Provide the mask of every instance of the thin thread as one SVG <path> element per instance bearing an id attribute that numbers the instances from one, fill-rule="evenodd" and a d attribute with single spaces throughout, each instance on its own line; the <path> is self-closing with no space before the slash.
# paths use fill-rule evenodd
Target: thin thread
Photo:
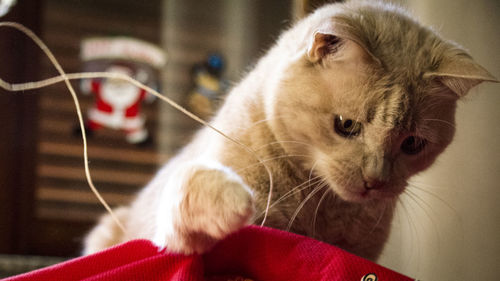
<path id="1" fill-rule="evenodd" d="M 82 135 L 84 150 L 84 168 L 87 181 L 91 189 L 100 202 L 110 214 L 121 230 L 125 232 L 125 229 L 123 225 L 106 202 L 102 197 L 94 185 L 90 173 L 88 163 L 87 142 L 82 115 L 78 99 L 74 90 L 66 76 L 66 74 L 52 53 L 39 37 L 26 27 L 20 24 L 12 22 L 4 22 L 0 23 L 0 27 L 4 26 L 14 28 L 20 31 L 33 40 L 49 59 L 60 75 L 61 81 L 64 81 L 73 99 L 77 112 L 80 128 Z M 22 86 L 14 84 L 9 87 L 5 88 L 6 82 L 2 80 L 0 84 L 3 87 L 7 90 L 16 91 L 22 90 Z M 26 84 L 26 90 L 34 86 L 36 87 L 36 83 L 31 82 Z"/>
<path id="2" fill-rule="evenodd" d="M 72 73 L 66 74 L 52 53 L 39 37 L 23 25 L 13 22 L 0 22 L 0 27 L 4 26 L 13 28 L 22 32 L 34 41 L 45 54 L 60 74 L 61 75 L 40 81 L 12 84 L 6 82 L 0 78 L 0 86 L 6 90 L 11 91 L 21 91 L 41 88 L 64 81 L 72 96 L 76 108 L 83 140 L 84 152 L 84 163 L 86 178 L 91 190 L 110 214 L 121 230 L 125 232 L 125 228 L 95 187 L 92 180 L 88 163 L 87 141 L 85 132 L 83 119 L 78 99 L 74 90 L 69 81 L 76 79 L 107 78 L 124 80 L 152 94 L 194 120 L 208 127 L 227 139 L 241 147 L 254 156 L 259 163 L 263 165 L 268 175 L 270 184 L 267 202 L 264 217 L 260 225 L 264 226 L 269 211 L 273 193 L 273 179 L 272 174 L 268 166 L 261 160 L 256 151 L 224 133 L 178 104 L 174 101 L 151 88 L 128 76 L 120 73 L 100 72 Z"/>

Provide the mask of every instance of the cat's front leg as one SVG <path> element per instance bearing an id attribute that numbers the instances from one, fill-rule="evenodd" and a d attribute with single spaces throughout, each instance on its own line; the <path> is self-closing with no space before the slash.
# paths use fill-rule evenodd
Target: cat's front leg
<path id="1" fill-rule="evenodd" d="M 193 253 L 203 253 L 224 237 L 248 224 L 255 212 L 253 195 L 251 190 L 236 173 L 220 164 L 213 162 L 198 162 L 183 165 L 171 173 L 166 184 L 163 188 L 156 218 L 156 228 L 153 240 L 158 246 L 166 248 L 171 251 L 188 254 Z"/>

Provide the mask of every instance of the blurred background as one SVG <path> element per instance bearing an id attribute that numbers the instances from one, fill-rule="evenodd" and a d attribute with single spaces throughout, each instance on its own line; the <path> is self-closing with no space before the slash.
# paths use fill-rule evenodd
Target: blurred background
<path id="1" fill-rule="evenodd" d="M 167 63 L 158 70 L 158 90 L 188 108 L 214 110 L 226 91 L 243 76 L 275 40 L 281 31 L 325 1 L 281 0 L 158 0 L 144 1 L 122 0 L 39 0 L 18 0 L 0 21 L 17 21 L 29 27 L 44 40 L 67 72 L 80 72 L 86 67 L 80 56 L 82 40 L 92 37 L 126 36 L 154 44 L 167 53 Z M 475 88 L 459 106 L 457 114 L 457 134 L 454 142 L 431 169 L 411 181 L 412 196 L 404 195 L 395 220 L 390 240 L 379 263 L 420 280 L 494 280 L 500 273 L 500 206 L 500 185 L 499 110 L 500 100 L 498 84 L 485 84 Z M 4 131 L 0 140 L 0 277 L 63 260 L 80 254 L 82 238 L 104 210 L 89 189 L 84 176 L 81 138 L 73 132 L 77 121 L 72 98 L 62 83 L 38 90 L 13 94 L 0 91 L 0 127 Z M 140 145 L 128 142 L 122 131 L 105 128 L 94 132 L 89 140 L 89 156 L 91 173 L 95 183 L 109 204 L 115 206 L 127 203 L 165 161 L 187 142 L 200 125 L 164 103 L 152 101 L 139 104 L 150 139 Z M 469 50 L 473 57 L 496 77 L 500 77 L 500 57 L 497 53 L 500 43 L 500 2 L 495 0 L 400 0 L 395 2 L 410 9 L 422 22 L 431 25 L 446 38 L 456 41 Z M 55 76 L 57 72 L 32 42 L 19 33 L 4 27 L 0 31 L 0 78 L 10 82 L 27 82 Z M 84 112 L 95 105 L 95 95 L 78 95 Z M 75 89 L 81 89 L 80 82 L 72 82 Z M 3 5 L 9 1 L 1 0 L 0 13 Z"/>

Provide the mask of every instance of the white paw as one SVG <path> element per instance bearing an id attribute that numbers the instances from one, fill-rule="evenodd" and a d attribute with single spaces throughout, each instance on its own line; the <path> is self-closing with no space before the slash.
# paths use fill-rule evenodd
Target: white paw
<path id="1" fill-rule="evenodd" d="M 166 189 L 161 200 L 159 213 L 157 219 L 157 229 L 154 240 L 155 243 L 172 251 L 184 253 L 204 253 L 218 241 L 248 224 L 255 212 L 253 194 L 247 185 L 231 170 L 220 165 L 198 165 L 187 168 L 180 174 L 176 181 L 179 188 L 175 191 L 170 184 Z"/>

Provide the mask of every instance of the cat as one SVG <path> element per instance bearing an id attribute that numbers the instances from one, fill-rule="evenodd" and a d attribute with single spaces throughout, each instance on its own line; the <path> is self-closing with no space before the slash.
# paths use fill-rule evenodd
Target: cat
<path id="1" fill-rule="evenodd" d="M 388 237 L 397 197 L 403 192 L 411 176 L 429 167 L 451 142 L 454 134 L 454 119 L 456 104 L 471 88 L 484 81 L 499 82 L 457 44 L 443 39 L 435 31 L 421 25 L 400 7 L 380 2 L 351 1 L 323 6 L 285 31 L 242 81 L 232 89 L 220 110 L 210 124 L 248 148 L 224 137 L 207 127 L 200 130 L 189 144 L 167 163 L 129 206 L 116 209 L 116 214 L 125 226 L 124 233 L 107 214 L 84 240 L 84 253 L 88 254 L 134 238 L 145 238 L 168 250 L 187 254 L 205 252 L 218 241 L 248 224 L 258 224 L 265 218 L 264 225 L 308 236 L 335 245 L 359 256 L 375 261 L 379 256 Z"/>

